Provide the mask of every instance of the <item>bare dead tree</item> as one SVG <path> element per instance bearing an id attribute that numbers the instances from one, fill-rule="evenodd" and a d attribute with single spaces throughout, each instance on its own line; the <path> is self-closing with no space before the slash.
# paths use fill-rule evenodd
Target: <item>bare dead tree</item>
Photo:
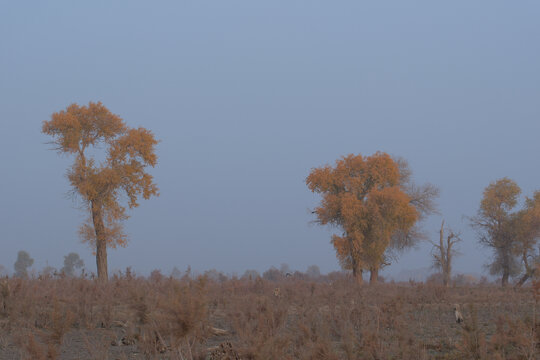
<path id="1" fill-rule="evenodd" d="M 439 243 L 431 242 L 433 246 L 432 256 L 433 256 L 434 267 L 435 267 L 441 270 L 443 277 L 443 282 L 444 286 L 448 287 L 450 282 L 453 258 L 459 253 L 454 248 L 455 244 L 461 241 L 460 234 L 453 231 L 452 229 L 448 228 L 448 234 L 445 240 L 444 231 L 444 219 L 441 225 Z"/>

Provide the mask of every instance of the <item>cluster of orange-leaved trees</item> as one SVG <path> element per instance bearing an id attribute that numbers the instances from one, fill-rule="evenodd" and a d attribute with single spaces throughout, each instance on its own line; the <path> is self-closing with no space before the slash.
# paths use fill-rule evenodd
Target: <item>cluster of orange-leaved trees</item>
<path id="1" fill-rule="evenodd" d="M 393 159 L 388 154 L 379 152 L 371 156 L 349 155 L 337 160 L 335 166 L 325 166 L 313 169 L 306 180 L 309 190 L 322 195 L 321 204 L 313 211 L 319 224 L 335 226 L 342 234 L 332 236 L 332 243 L 343 268 L 351 270 L 359 283 L 363 282 L 363 271 L 370 271 L 370 282 L 376 282 L 379 269 L 388 264 L 395 250 L 409 247 L 423 236 L 415 226 L 421 218 L 435 211 L 434 200 L 438 194 L 437 188 L 429 184 L 417 186 L 410 181 L 411 173 L 404 159 Z M 493 275 L 502 275 L 501 284 L 506 287 L 510 276 L 522 275 L 516 285 L 520 286 L 536 272 L 540 263 L 540 250 L 537 243 L 540 238 L 540 191 L 536 191 L 531 198 L 526 198 L 524 208 L 515 211 L 521 191 L 515 182 L 506 177 L 491 183 L 485 190 L 477 215 L 470 218 L 471 224 L 478 232 L 480 242 L 493 250 L 493 260 L 488 267 Z M 435 265 L 441 269 L 445 286 L 449 284 L 454 243 L 461 240 L 458 234 L 451 230 L 445 242 L 443 225 L 441 227 L 439 244 L 433 243 L 436 251 L 433 255 Z"/>
<path id="2" fill-rule="evenodd" d="M 431 184 L 417 185 L 412 182 L 410 168 L 404 159 L 391 157 L 382 151 L 369 156 L 349 155 L 337 160 L 334 167 L 328 166 L 313 169 L 306 180 L 309 190 L 322 195 L 321 205 L 314 209 L 318 224 L 335 226 L 341 233 L 332 236 L 332 243 L 343 268 L 351 270 L 359 283 L 363 281 L 363 271 L 370 271 L 370 282 L 377 282 L 379 270 L 401 251 L 410 247 L 424 236 L 417 226 L 419 220 L 435 212 L 435 200 L 439 190 Z M 52 114 L 51 120 L 43 122 L 43 133 L 52 136 L 56 151 L 74 155 L 76 159 L 67 173 L 73 192 L 81 197 L 88 209 L 89 219 L 80 228 L 80 236 L 95 249 L 98 277 L 102 281 L 107 281 L 107 247 L 125 246 L 127 239 L 121 223 L 127 218 L 126 207 L 136 207 L 141 196 L 146 199 L 159 194 L 153 178 L 145 169 L 149 166 L 154 167 L 158 161 L 155 152 L 157 141 L 150 130 L 129 128 L 120 117 L 112 113 L 99 102 L 90 102 L 87 106 L 71 105 L 64 110 Z M 527 200 L 524 209 L 513 213 L 509 212 L 516 206 L 520 188 L 512 181 L 505 178 L 490 185 L 486 190 L 477 216 L 470 219 L 478 230 L 481 242 L 495 249 L 495 259 L 491 268 L 493 273 L 503 273 L 502 284 L 508 283 L 508 277 L 515 274 L 519 258 L 525 267 L 525 273 L 519 283 L 525 282 L 533 273 L 538 260 L 537 242 L 540 232 L 540 191 Z M 98 161 L 94 156 L 96 146 L 105 148 L 105 159 Z M 120 200 L 123 193 L 129 199 L 124 206 Z M 441 239 L 441 255 L 445 249 Z"/>
<path id="3" fill-rule="evenodd" d="M 540 250 L 538 241 L 540 237 L 540 191 L 535 191 L 532 197 L 526 197 L 524 205 L 521 209 L 517 209 L 521 192 L 520 187 L 512 180 L 505 177 L 492 183 L 485 189 L 477 215 L 471 218 L 471 225 L 477 229 L 480 242 L 493 250 L 493 260 L 489 267 L 490 272 L 495 275 L 502 275 L 501 282 L 502 286 L 507 286 L 509 277 L 521 274 L 516 286 L 520 286 L 538 271 L 540 264 Z"/>

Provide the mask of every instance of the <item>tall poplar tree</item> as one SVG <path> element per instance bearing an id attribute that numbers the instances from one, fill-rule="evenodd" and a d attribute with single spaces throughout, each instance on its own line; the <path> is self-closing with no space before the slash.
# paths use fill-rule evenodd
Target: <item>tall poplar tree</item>
<path id="1" fill-rule="evenodd" d="M 138 200 L 141 196 L 145 199 L 158 195 L 158 190 L 151 175 L 145 171 L 148 166 L 154 167 L 157 163 L 155 148 L 157 141 L 152 133 L 144 128 L 129 128 L 120 117 L 112 113 L 100 102 L 90 102 L 87 106 L 71 105 L 64 110 L 51 114 L 51 120 L 43 122 L 42 132 L 53 137 L 52 142 L 59 153 L 73 155 L 75 159 L 67 174 L 74 193 L 79 195 L 85 203 L 90 216 L 88 221 L 80 227 L 80 234 L 84 242 L 88 241 L 95 248 L 98 279 L 105 282 L 108 280 L 107 262 L 107 247 L 126 246 L 127 238 L 123 230 L 122 221 L 128 218 L 126 207 L 133 208 L 139 205 Z M 105 149 L 104 160 L 95 158 L 100 149 Z M 121 194 L 126 194 L 127 204 L 121 202 Z"/>

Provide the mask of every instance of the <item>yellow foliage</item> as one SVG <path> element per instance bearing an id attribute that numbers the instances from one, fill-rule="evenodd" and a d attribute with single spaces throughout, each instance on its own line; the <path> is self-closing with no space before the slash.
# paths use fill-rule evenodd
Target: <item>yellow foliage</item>
<path id="1" fill-rule="evenodd" d="M 517 184 L 512 180 L 505 177 L 490 184 L 484 191 L 483 197 L 480 206 L 479 215 L 484 218 L 500 222 L 506 219 L 510 210 L 511 210 L 516 206 L 521 190 Z"/>
<path id="2" fill-rule="evenodd" d="M 155 147 L 157 141 L 149 130 L 142 128 L 134 129 L 127 126 L 119 116 L 112 113 L 100 102 L 90 102 L 87 106 L 71 105 L 64 110 L 52 114 L 51 120 L 43 122 L 42 132 L 53 137 L 53 142 L 60 153 L 75 154 L 75 161 L 68 171 L 67 176 L 74 190 L 85 202 L 90 213 L 90 219 L 80 227 L 80 237 L 95 247 L 100 238 L 109 246 L 126 246 L 127 238 L 122 229 L 121 221 L 127 219 L 126 208 L 121 202 L 121 194 L 127 197 L 127 204 L 130 208 L 138 206 L 139 195 L 146 199 L 158 194 L 158 188 L 153 182 L 153 177 L 144 170 L 148 166 L 154 167 L 157 162 Z M 106 150 L 106 158 L 100 162 L 89 154 L 91 147 L 104 146 Z"/>
<path id="3" fill-rule="evenodd" d="M 342 236 L 333 235 L 332 240 L 339 260 L 344 268 L 358 270 L 373 268 L 378 269 L 384 261 L 384 254 L 390 243 L 392 235 L 397 231 L 407 231 L 415 224 L 419 215 L 410 198 L 400 187 L 401 174 L 398 164 L 386 153 L 379 152 L 371 156 L 349 155 L 336 161 L 335 167 L 325 166 L 313 169 L 307 178 L 306 183 L 310 190 L 323 196 L 321 203 L 314 211 L 320 224 L 328 224 L 340 228 L 343 232 Z"/>

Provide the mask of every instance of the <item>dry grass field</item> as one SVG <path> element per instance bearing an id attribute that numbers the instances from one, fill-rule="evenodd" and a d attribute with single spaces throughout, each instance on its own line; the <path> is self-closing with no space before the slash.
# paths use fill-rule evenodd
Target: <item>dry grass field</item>
<path id="1" fill-rule="evenodd" d="M 0 359 L 318 359 L 538 359 L 540 347 L 540 320 L 537 294 L 534 287 L 503 289 L 494 285 L 446 288 L 436 285 L 408 283 L 358 287 L 353 280 L 344 275 L 314 281 L 292 277 L 276 281 L 257 279 L 225 279 L 219 282 L 204 277 L 175 279 L 153 274 L 150 278 L 136 277 L 129 273 L 114 277 L 106 284 L 83 278 L 4 279 L 0 286 Z M 459 304 L 465 319 L 464 324 L 456 324 L 454 316 L 454 304 Z"/>

